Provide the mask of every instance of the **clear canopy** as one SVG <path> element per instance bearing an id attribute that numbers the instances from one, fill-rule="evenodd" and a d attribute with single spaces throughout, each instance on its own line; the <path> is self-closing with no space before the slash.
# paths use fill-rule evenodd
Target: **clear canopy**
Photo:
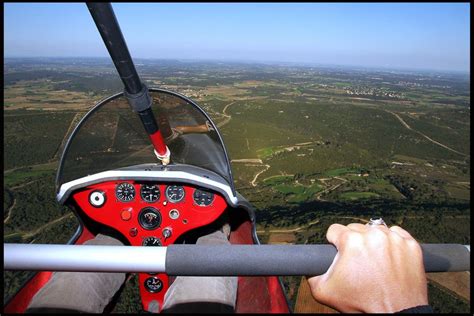
<path id="1" fill-rule="evenodd" d="M 89 175 L 104 171 L 146 163 L 160 163 L 154 153 L 152 144 L 137 114 L 132 111 L 125 97 L 119 94 L 105 100 L 92 109 L 82 120 L 71 135 L 63 153 L 58 172 L 56 182 L 58 189 L 64 183 Z M 182 96 L 164 90 L 150 89 L 150 95 L 153 101 L 152 108 L 164 139 L 171 152 L 171 163 L 178 163 L 192 165 L 212 171 L 223 177 L 234 191 L 233 180 L 227 154 L 220 135 L 208 115 L 192 101 Z"/>

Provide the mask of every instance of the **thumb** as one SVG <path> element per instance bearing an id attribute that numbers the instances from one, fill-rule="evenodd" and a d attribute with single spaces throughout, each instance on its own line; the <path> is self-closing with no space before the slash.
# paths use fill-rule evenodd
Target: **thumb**
<path id="1" fill-rule="evenodd" d="M 324 285 L 326 278 L 326 274 L 322 274 L 324 275 L 314 276 L 306 276 L 311 292 L 312 295 L 315 300 L 319 301 L 322 297 L 321 292 L 322 294 L 322 289 L 324 289 Z"/>
<path id="2" fill-rule="evenodd" d="M 328 305 L 329 299 L 330 301 L 330 296 L 329 292 L 331 292 L 330 287 L 328 285 L 328 281 L 332 274 L 336 264 L 339 260 L 340 253 L 338 252 L 335 257 L 331 265 L 325 273 L 321 275 L 317 276 L 307 276 L 307 280 L 309 284 L 313 298 L 319 302 Z"/>

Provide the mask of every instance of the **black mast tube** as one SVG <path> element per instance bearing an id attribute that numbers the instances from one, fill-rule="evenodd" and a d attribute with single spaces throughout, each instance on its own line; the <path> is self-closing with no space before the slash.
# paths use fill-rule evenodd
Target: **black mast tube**
<path id="1" fill-rule="evenodd" d="M 159 127 L 153 114 L 151 107 L 152 101 L 149 94 L 148 89 L 140 80 L 114 12 L 110 3 L 96 3 L 90 2 L 87 6 L 98 29 L 105 45 L 111 57 L 125 87 L 124 94 L 133 110 L 138 113 L 145 129 L 150 138 L 159 159 L 165 164 L 169 162 L 170 153 L 160 132 Z"/>
<path id="2" fill-rule="evenodd" d="M 99 3 L 89 2 L 87 6 L 92 16 L 107 49 L 124 84 L 126 91 L 130 94 L 137 94 L 142 91 L 143 87 L 133 62 L 114 12 L 110 3 Z"/>

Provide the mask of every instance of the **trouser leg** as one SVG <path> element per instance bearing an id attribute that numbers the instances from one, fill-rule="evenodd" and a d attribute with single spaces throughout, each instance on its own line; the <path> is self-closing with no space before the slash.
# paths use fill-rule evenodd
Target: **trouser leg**
<path id="1" fill-rule="evenodd" d="M 32 299 L 26 312 L 42 312 L 58 310 L 64 310 L 77 311 L 89 313 L 101 313 L 119 289 L 125 280 L 126 273 L 80 272 L 54 272 L 51 278 Z M 87 245 L 123 245 L 120 241 L 108 236 L 99 234 L 95 238 L 84 243 Z"/>
<path id="2" fill-rule="evenodd" d="M 163 312 L 201 312 L 205 313 L 214 312 L 231 312 L 235 309 L 235 305 L 237 292 L 237 277 L 204 277 L 178 276 L 168 290 L 164 299 Z M 197 240 L 196 244 L 230 244 L 226 236 L 222 231 L 217 231 L 213 233 L 202 237 Z"/>

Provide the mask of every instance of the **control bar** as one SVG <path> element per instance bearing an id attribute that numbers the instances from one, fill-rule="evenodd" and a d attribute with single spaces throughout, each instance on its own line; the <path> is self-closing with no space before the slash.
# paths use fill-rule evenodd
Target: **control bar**
<path id="1" fill-rule="evenodd" d="M 171 275 L 194 276 L 260 276 L 273 275 L 277 276 L 304 275 L 320 275 L 325 273 L 331 264 L 337 252 L 336 248 L 332 245 L 222 245 L 172 245 L 165 247 L 123 246 L 32 244 L 8 244 L 4 245 L 4 270 L 74 271 L 105 272 L 161 272 Z M 426 272 L 445 272 L 470 271 L 470 247 L 458 244 L 421 244 Z"/>

